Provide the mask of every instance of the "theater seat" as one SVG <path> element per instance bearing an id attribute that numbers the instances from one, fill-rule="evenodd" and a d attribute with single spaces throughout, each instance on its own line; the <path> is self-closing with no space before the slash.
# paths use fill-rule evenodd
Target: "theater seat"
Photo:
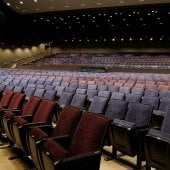
<path id="1" fill-rule="evenodd" d="M 101 149 L 103 141 L 109 122 L 108 118 L 102 115 L 97 114 L 90 112 L 85 112 L 82 116 L 73 135 L 72 139 L 65 137 L 66 138 L 59 137 L 51 139 L 49 139 L 41 146 L 40 151 L 40 156 L 43 167 L 42 169 L 49 170 L 57 169 L 58 170 L 99 170 L 100 166 L 100 162 L 101 154 L 99 150 Z"/>
<path id="2" fill-rule="evenodd" d="M 28 153 L 28 149 L 26 143 L 26 134 L 29 132 L 30 128 L 30 127 L 35 126 L 46 124 L 51 124 L 52 118 L 53 113 L 56 108 L 56 104 L 54 101 L 46 100 L 42 100 L 42 101 L 39 106 L 34 116 L 15 116 L 11 125 L 11 130 L 14 135 L 15 143 L 18 147 L 26 153 Z"/>
<path id="3" fill-rule="evenodd" d="M 152 111 L 152 106 L 139 103 L 130 103 L 128 106 L 128 110 L 124 120 L 118 119 L 114 119 L 113 123 L 111 125 L 112 137 L 113 141 L 112 145 L 115 151 L 113 156 L 117 156 L 116 152 L 117 150 L 121 152 L 130 156 L 134 156 L 137 155 L 137 169 L 140 169 L 143 156 L 142 152 L 144 136 L 147 133 L 146 128 L 149 126 L 150 118 Z"/>
<path id="4" fill-rule="evenodd" d="M 9 139 L 13 141 L 14 141 L 14 139 L 13 135 L 11 131 L 11 124 L 14 117 L 18 115 L 18 113 L 23 116 L 33 116 L 39 105 L 41 101 L 41 99 L 37 97 L 33 96 L 31 96 L 24 106 L 23 109 L 24 110 L 18 110 L 20 109 L 13 111 L 9 111 L 5 112 L 2 118 L 3 128 L 4 126 L 4 131 Z"/>
<path id="5" fill-rule="evenodd" d="M 151 170 L 151 166 L 152 167 L 163 170 L 169 170 L 170 168 L 170 161 L 169 163 L 170 157 L 170 109 L 168 109 L 162 125 L 161 130 L 150 129 L 145 138 L 145 143 L 144 145 L 146 157 L 147 166 L 147 170 Z"/>
<path id="6" fill-rule="evenodd" d="M 41 163 L 38 158 L 38 151 L 36 148 L 40 146 L 42 141 L 46 139 L 43 138 L 53 137 L 57 136 L 68 135 L 72 136 L 73 133 L 79 120 L 81 115 L 81 111 L 79 108 L 71 106 L 65 106 L 61 112 L 61 114 L 57 123 L 56 127 L 54 128 L 50 125 L 41 126 L 37 127 L 33 127 L 27 136 L 27 143 L 31 157 L 36 167 L 36 168 L 41 169 Z"/>
<path id="7" fill-rule="evenodd" d="M 0 101 L 0 108 L 5 108 L 9 105 L 10 101 L 12 98 L 14 94 L 14 92 L 10 91 L 6 91 Z"/>
<path id="8" fill-rule="evenodd" d="M 14 93 L 14 95 L 13 95 L 11 100 L 10 101 L 9 105 L 5 108 L 4 107 L 0 108 L 0 112 L 1 112 L 0 116 L 0 120 L 1 130 L 4 131 L 4 129 L 3 125 L 2 118 L 5 112 L 10 111 L 14 111 L 20 109 L 22 108 L 20 107 L 22 107 L 25 100 L 25 94 L 21 93 Z"/>

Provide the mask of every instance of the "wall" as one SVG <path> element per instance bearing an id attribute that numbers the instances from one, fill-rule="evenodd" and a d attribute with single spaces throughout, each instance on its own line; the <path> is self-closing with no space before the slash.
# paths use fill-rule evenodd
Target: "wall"
<path id="1" fill-rule="evenodd" d="M 36 46 L 27 47 L 25 48 L 21 47 L 23 48 L 1 48 L 0 46 L 0 65 L 2 65 L 6 63 L 9 63 L 14 62 L 20 59 L 25 59 L 27 57 L 34 56 L 41 53 L 45 51 L 45 44 L 40 44 Z"/>
<path id="2" fill-rule="evenodd" d="M 170 48 L 168 47 L 156 47 L 152 48 L 154 47 L 144 48 L 113 48 L 115 47 L 111 48 L 111 47 L 109 48 L 105 47 L 101 48 L 99 47 L 89 48 L 91 47 L 87 48 L 80 47 L 74 48 L 69 48 L 69 46 L 66 48 L 60 47 L 54 46 L 56 47 L 52 47 L 50 51 L 48 51 L 49 54 L 62 53 L 119 53 L 123 52 L 128 53 L 139 53 L 137 52 L 146 53 L 151 53 L 149 52 L 158 53 L 167 53 L 165 52 L 169 53 L 170 52 Z"/>

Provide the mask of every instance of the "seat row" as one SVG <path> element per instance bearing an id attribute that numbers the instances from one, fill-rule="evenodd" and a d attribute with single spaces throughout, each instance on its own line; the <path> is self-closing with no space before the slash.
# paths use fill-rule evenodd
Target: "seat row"
<path id="1" fill-rule="evenodd" d="M 25 156 L 31 155 L 33 161 L 36 167 L 40 169 L 55 169 L 57 166 L 57 169 L 65 169 L 69 170 L 70 168 L 76 170 L 81 169 L 85 170 L 86 169 L 99 169 L 101 153 L 100 150 L 103 145 L 104 137 L 108 127 L 110 121 L 109 121 L 108 117 L 98 114 L 90 112 L 84 112 L 81 117 L 82 109 L 72 106 L 65 106 L 61 112 L 59 119 L 55 128 L 54 129 L 51 123 L 52 119 L 51 118 L 52 114 L 56 109 L 56 102 L 54 101 L 46 100 L 33 96 L 30 97 L 21 110 L 20 109 L 24 99 L 25 95 L 21 93 L 16 93 L 8 91 L 4 95 L 1 100 L 1 117 L 0 121 L 1 125 L 1 131 L 6 134 L 9 140 L 11 146 L 15 144 L 18 148 L 22 150 Z M 42 150 L 42 160 L 38 156 Z M 4 104 L 8 99 L 9 101 L 8 105 L 4 106 Z M 41 133 L 42 129 L 46 129 L 46 134 L 45 132 Z M 39 142 L 40 149 L 36 146 Z M 43 139 L 43 141 L 40 145 L 40 139 Z M 46 138 L 52 135 L 52 138 Z M 14 157 L 9 158 L 14 160 Z M 36 143 L 34 137 L 34 135 L 36 138 Z M 35 143 L 32 144 L 32 140 Z M 60 163 L 56 163 L 60 160 Z"/>
<path id="2" fill-rule="evenodd" d="M 33 79 L 34 82 L 38 82 L 40 79 L 41 83 L 43 83 L 47 80 L 52 80 L 52 82 L 56 80 L 75 82 L 82 81 L 82 80 L 86 82 L 87 83 L 92 83 L 89 81 L 92 81 L 96 83 L 96 84 L 101 83 L 110 82 L 117 83 L 115 82 L 124 83 L 133 83 L 146 84 L 151 84 L 160 85 L 160 84 L 164 85 L 168 85 L 169 81 L 169 74 L 165 74 L 143 73 L 115 73 L 110 72 L 108 73 L 102 73 L 82 72 L 77 72 L 50 70 L 40 70 L 22 69 L 2 69 L 1 67 L 0 71 L 1 79 L 0 77 L 0 82 L 6 81 L 7 82 L 11 81 L 10 82 L 14 81 L 15 82 L 20 81 L 24 79 L 27 80 Z"/>
<path id="3" fill-rule="evenodd" d="M 1 88 L 5 88 L 6 85 L 15 86 L 21 86 L 25 88 L 29 85 L 33 86 L 34 87 L 38 86 L 42 87 L 49 86 L 66 86 L 77 87 L 81 85 L 82 84 L 84 84 L 84 88 L 88 89 L 88 86 L 95 86 L 92 88 L 99 89 L 103 88 L 108 90 L 109 86 L 113 86 L 134 88 L 143 88 L 148 89 L 148 88 L 152 89 L 165 90 L 170 90 L 170 83 L 167 81 L 169 80 L 162 80 L 158 81 L 152 80 L 153 79 L 147 81 L 145 80 L 136 80 L 135 78 L 131 78 L 128 80 L 129 79 L 113 78 L 111 76 L 110 80 L 105 79 L 107 78 L 102 78 L 105 80 L 92 78 L 91 80 L 84 80 L 83 78 L 79 79 L 71 77 L 73 76 L 63 77 L 50 77 L 46 78 L 24 77 L 15 76 L 8 78 L 5 77 L 7 76 L 2 76 L 0 79 Z"/>
<path id="4" fill-rule="evenodd" d="M 86 94 L 93 97 L 99 94 L 104 94 L 104 93 L 109 96 L 112 95 L 117 95 L 120 97 L 116 99 L 120 99 L 122 100 L 126 97 L 136 95 L 136 97 L 139 96 L 139 101 L 141 96 L 158 97 L 161 99 L 166 98 L 170 98 L 170 90 L 165 90 L 161 91 L 157 89 L 152 89 L 136 88 L 112 86 L 98 86 L 98 90 L 96 85 L 91 85 L 81 84 L 80 83 L 78 87 L 73 84 L 68 86 L 63 85 L 59 86 L 58 85 L 54 86 L 50 85 L 45 85 L 47 86 L 42 85 L 28 84 L 26 88 L 25 88 L 22 86 L 4 85 L 0 85 L 1 92 L 4 91 L 12 90 L 15 92 L 25 92 L 27 98 L 32 95 L 38 96 L 39 97 L 43 97 L 46 99 L 51 99 L 60 98 L 62 91 L 74 92 L 84 94 Z"/>
<path id="5" fill-rule="evenodd" d="M 109 126 L 109 138 L 113 148 L 112 154 L 115 158 L 117 150 L 132 156 L 137 155 L 137 168 L 141 168 L 141 161 L 145 159 L 144 154 L 144 144 L 145 136 L 151 123 L 153 111 L 153 106 L 140 103 L 128 102 L 124 100 L 109 99 L 104 97 L 96 96 L 92 102 L 86 115 L 96 115 L 92 121 L 90 118 L 83 118 L 87 119 L 81 128 L 73 133 L 73 137 L 71 139 L 71 144 L 67 145 L 68 138 L 54 138 L 55 134 L 63 135 L 63 130 L 71 131 L 71 127 L 64 127 L 69 125 L 68 121 L 72 121 L 71 117 L 66 118 L 65 115 L 70 115 L 75 110 L 81 111 L 80 108 L 73 106 L 63 106 L 59 115 L 56 131 L 48 131 L 52 128 L 51 123 L 51 114 L 56 108 L 56 102 L 42 99 L 34 96 L 31 96 L 23 107 L 23 111 L 18 110 L 23 102 L 25 95 L 20 93 L 16 93 L 8 91 L 4 95 L 1 100 L 1 125 L 2 129 L 6 134 L 10 140 L 10 144 L 15 144 L 28 155 L 31 154 L 36 167 L 43 169 L 43 168 L 47 169 L 50 167 L 52 169 L 64 166 L 68 168 L 72 166 L 78 170 L 82 165 L 89 169 L 94 165 L 93 169 L 98 169 L 100 160 L 101 153 L 99 152 L 96 159 L 96 153 L 92 154 L 92 161 L 88 154 L 86 155 L 85 160 L 91 160 L 92 162 L 85 166 L 81 161 L 77 163 L 77 159 L 84 160 L 84 157 L 72 157 L 76 159 L 64 159 L 68 164 L 63 163 L 62 160 L 58 165 L 58 160 L 61 160 L 66 157 L 84 153 L 84 149 L 89 152 L 91 147 L 92 146 L 87 145 L 87 140 L 92 138 L 96 142 L 96 131 L 91 132 L 92 126 L 92 122 L 94 122 L 95 130 L 98 125 L 98 116 L 102 117 L 101 113 L 106 115 L 104 119 L 108 118 L 113 121 Z M 167 114 L 165 113 L 163 124 L 160 125 L 163 127 L 166 133 L 165 125 L 168 125 L 164 123 L 167 119 Z M 81 135 L 82 127 L 89 131 L 85 131 L 85 134 Z M 93 151 L 100 148 L 99 145 L 100 141 L 97 146 L 95 143 L 95 148 Z M 59 145 L 64 142 L 64 146 L 69 146 L 64 148 Z M 48 140 L 48 139 L 50 133 L 53 137 Z M 60 119 L 65 120 L 60 124 Z M 61 132 L 58 128 L 64 128 Z M 152 164 L 147 162 L 149 167 Z M 34 126 L 38 125 L 38 129 Z M 84 141 L 81 143 L 81 138 Z M 57 104 L 61 107 L 60 103 Z M 90 133 L 90 136 L 86 135 Z M 64 112 L 65 116 L 63 116 Z"/>

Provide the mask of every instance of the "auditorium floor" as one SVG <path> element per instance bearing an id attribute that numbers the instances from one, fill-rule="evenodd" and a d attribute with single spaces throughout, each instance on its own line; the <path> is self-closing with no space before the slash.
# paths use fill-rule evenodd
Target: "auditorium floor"
<path id="1" fill-rule="evenodd" d="M 31 168 L 33 167 L 32 162 L 26 159 L 21 159 L 9 160 L 8 158 L 11 156 L 15 155 L 14 149 L 8 148 L 6 149 L 0 149 L 0 159 L 1 161 L 0 166 L 0 170 L 22 170 Z M 117 160 L 106 161 L 103 159 L 107 156 L 105 155 L 103 155 L 101 161 L 101 163 L 100 170 L 112 170 L 110 169 L 117 170 L 133 170 L 133 168 L 132 167 L 125 164 Z M 135 163 L 135 159 L 134 158 L 126 157 L 124 158 L 133 163 Z M 110 150 L 110 148 L 106 148 L 106 150 Z M 144 167 L 143 169 L 145 169 Z"/>

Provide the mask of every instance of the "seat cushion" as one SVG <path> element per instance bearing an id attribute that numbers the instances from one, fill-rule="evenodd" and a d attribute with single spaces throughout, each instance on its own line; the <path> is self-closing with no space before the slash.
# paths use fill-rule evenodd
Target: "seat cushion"
<path id="1" fill-rule="evenodd" d="M 19 116 L 15 116 L 14 118 L 14 122 L 15 122 L 20 125 L 24 125 L 25 124 L 29 122 L 27 121 L 21 117 Z"/>
<path id="2" fill-rule="evenodd" d="M 56 160 L 61 159 L 65 157 L 69 156 L 69 152 L 63 148 L 63 147 L 53 140 L 52 139 L 48 139 L 44 144 L 43 146 L 46 150 L 47 152 L 45 153 L 50 153 L 51 155 L 55 157 Z"/>
<path id="3" fill-rule="evenodd" d="M 16 116 L 15 115 L 13 112 L 9 111 L 8 111 L 4 113 L 4 116 L 8 118 L 11 118 L 12 116 Z"/>
<path id="4" fill-rule="evenodd" d="M 123 120 L 118 119 L 114 119 L 113 124 L 118 125 L 116 126 L 121 126 L 127 128 L 131 128 L 135 127 L 135 124 L 134 123 Z"/>
<path id="5" fill-rule="evenodd" d="M 159 139 L 163 140 L 169 143 L 170 139 L 170 134 L 167 133 L 159 130 L 152 129 L 151 128 L 147 134 L 147 136 L 149 136 Z"/>
<path id="6" fill-rule="evenodd" d="M 35 138 L 40 139 L 48 137 L 48 134 L 44 132 L 44 131 L 37 127 L 35 127 L 31 129 L 30 134 L 34 136 Z"/>

